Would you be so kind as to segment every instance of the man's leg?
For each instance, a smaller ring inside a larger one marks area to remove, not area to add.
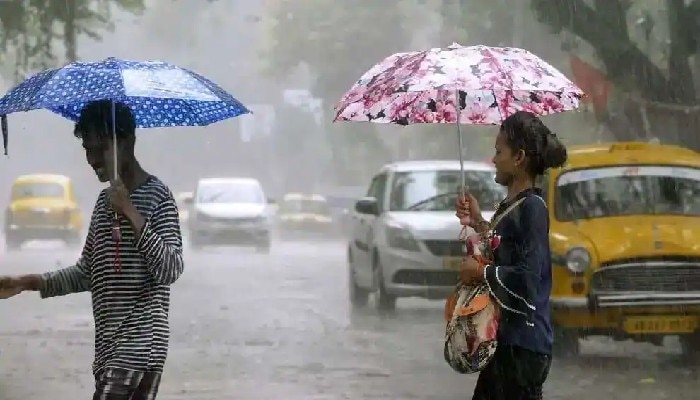
[[[131,371],[117,368],[107,368],[100,376],[96,378],[96,390],[92,400],[155,400],[157,394],[160,381],[160,373]]]
[[[161,377],[161,373],[151,372],[146,372],[143,376],[138,386],[131,399],[132,400],[155,400],[157,395]]]

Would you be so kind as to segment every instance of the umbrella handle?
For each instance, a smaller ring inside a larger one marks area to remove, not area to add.
[[[463,141],[461,129],[461,114],[460,103],[459,90],[455,90],[455,104],[457,121],[456,122],[457,128],[458,142],[459,158],[460,166],[461,184],[460,193],[463,197],[466,191],[466,180],[464,166]]]
[[[119,179],[118,174],[117,143],[116,120],[116,105],[113,99],[111,102],[111,124],[113,140],[113,159],[114,163],[113,174],[113,178],[116,182]]]
[[[113,142],[112,146],[113,150],[113,179],[115,183],[119,179],[118,172],[118,161],[117,144],[116,121],[116,105],[113,99],[111,102],[111,117],[112,138]],[[115,211],[113,214],[113,219],[119,228],[119,219],[118,215]]]

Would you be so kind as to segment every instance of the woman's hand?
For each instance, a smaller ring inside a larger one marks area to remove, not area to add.
[[[481,214],[480,206],[474,196],[469,193],[465,193],[464,195],[458,195],[456,202],[456,215],[459,219],[462,226],[469,226],[480,232],[477,225],[483,224],[484,220]]]
[[[466,284],[473,284],[483,282],[483,278],[484,268],[489,263],[485,260],[477,260],[474,256],[469,256],[464,258],[460,267],[460,279],[461,283]]]

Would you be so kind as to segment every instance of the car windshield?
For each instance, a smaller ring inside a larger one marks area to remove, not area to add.
[[[264,195],[259,185],[254,183],[232,182],[219,182],[211,183],[201,184],[197,192],[197,203],[250,203],[259,204],[265,202]]]
[[[279,211],[284,214],[299,213],[305,213],[321,215],[329,215],[330,211],[327,202],[322,200],[306,199],[291,199],[283,201],[280,207]]]
[[[42,182],[40,183],[24,183],[14,186],[12,193],[12,199],[14,200],[26,198],[64,198],[64,186],[58,183],[46,182]]]
[[[630,215],[675,215],[700,216],[700,202],[696,199],[700,194],[700,169],[684,167],[652,166],[637,166],[611,167],[577,170],[564,173],[558,179],[555,194],[557,219],[564,221]]]
[[[435,170],[431,171],[412,171],[396,173],[390,194],[390,211],[405,211],[419,203],[426,202],[412,210],[429,211],[454,211],[456,194],[460,191],[461,181],[461,173],[457,170]],[[504,198],[506,193],[504,188],[494,182],[494,171],[484,170],[477,171],[469,170],[465,172],[465,182],[468,189],[476,198],[484,211],[493,211],[496,204]]]

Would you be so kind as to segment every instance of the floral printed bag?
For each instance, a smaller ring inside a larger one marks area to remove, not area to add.
[[[468,374],[478,372],[484,369],[495,353],[497,346],[497,334],[500,317],[499,310],[491,296],[486,282],[476,285],[469,285],[459,284],[455,292],[446,302],[445,314],[448,319],[445,336],[444,355],[446,361],[457,373]],[[500,243],[500,238],[493,230],[498,223],[525,199],[521,198],[508,207],[505,211],[492,220],[488,230],[483,234],[473,235],[465,239],[467,246],[467,255],[489,260],[493,260],[493,252]]]

